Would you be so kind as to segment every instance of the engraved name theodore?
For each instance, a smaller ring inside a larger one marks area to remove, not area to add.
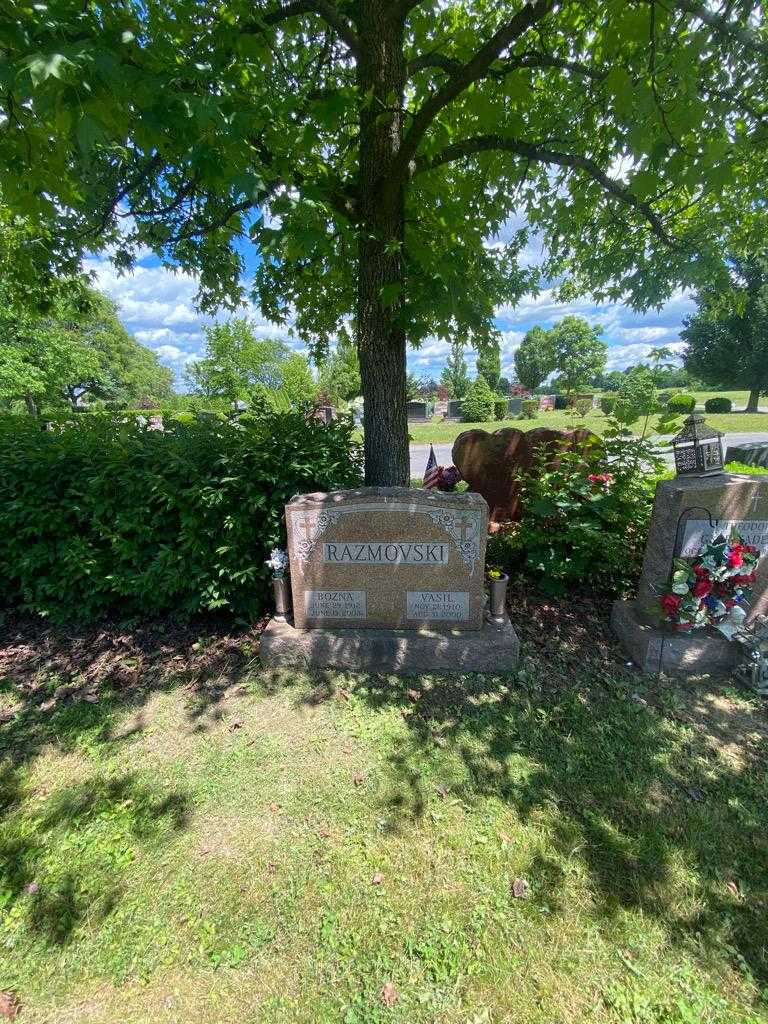
[[[327,542],[323,544],[323,562],[328,563],[357,564],[373,564],[444,565],[449,563],[449,547],[448,543],[418,542],[402,542],[356,541],[354,542]]]

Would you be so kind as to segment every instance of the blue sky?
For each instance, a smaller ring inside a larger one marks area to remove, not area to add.
[[[202,354],[203,342],[202,327],[212,319],[199,315],[194,306],[196,283],[191,276],[159,267],[157,259],[149,255],[139,260],[133,274],[119,276],[106,257],[91,257],[86,268],[94,272],[97,285],[117,302],[122,320],[128,329],[139,341],[158,352],[160,359],[174,370],[180,383],[189,363]],[[496,321],[501,333],[502,373],[511,377],[514,352],[527,329],[537,324],[546,328],[566,314],[575,314],[604,327],[603,336],[609,347],[607,369],[619,369],[643,359],[653,346],[665,345],[679,351],[683,347],[678,338],[683,318],[695,309],[692,298],[678,291],[661,310],[638,315],[622,304],[598,305],[585,298],[566,303],[555,302],[552,289],[546,289],[537,296],[527,296],[514,308],[502,307],[497,310]],[[435,339],[408,353],[408,366],[417,376],[438,377],[449,350],[449,343]],[[271,324],[256,307],[250,306],[244,311],[252,318],[260,335],[283,337],[291,346],[301,351],[301,343],[291,336],[288,329]],[[526,263],[537,263],[541,252],[534,243],[527,248],[522,257]],[[468,349],[465,356],[472,371],[475,364],[475,353]]]

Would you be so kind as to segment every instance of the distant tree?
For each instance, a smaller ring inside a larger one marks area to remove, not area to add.
[[[493,419],[494,403],[494,395],[486,379],[479,374],[471,383],[462,401],[461,417],[464,422],[487,422]]]
[[[481,346],[478,352],[476,366],[478,375],[484,377],[492,391],[497,392],[501,370],[501,363],[500,348],[498,338],[493,338]]]
[[[355,343],[345,334],[340,334],[335,350],[322,361],[319,368],[319,386],[333,404],[350,400],[361,394],[361,383],[359,359]]]
[[[596,374],[603,374],[607,357],[607,345],[598,337],[602,332],[602,326],[592,326],[582,318],[574,316],[566,316],[561,320],[548,332],[553,354],[554,367],[558,374],[557,383],[569,396],[577,389],[584,387]]]
[[[451,343],[451,351],[441,374],[441,383],[447,387],[451,397],[455,399],[462,399],[466,393],[470,382],[467,365],[464,355],[464,345],[460,340],[454,339]]]
[[[500,377],[498,383],[498,391],[500,395],[507,396],[510,394],[511,387],[511,383],[509,379],[505,377]]]
[[[157,355],[137,342],[120,323],[114,302],[78,281],[67,290],[59,283],[52,286],[47,312],[42,314],[39,306],[17,291],[7,277],[0,287],[0,397],[7,402],[22,401],[29,412],[34,414],[43,406],[54,408],[59,405],[73,406],[83,399],[120,400],[133,403],[148,397],[154,404],[172,394],[173,372],[160,364]]]
[[[282,382],[280,390],[290,407],[295,408],[312,402],[317,390],[317,384],[307,360],[301,353],[293,352],[280,362],[280,373]]]
[[[624,372],[620,370],[613,370],[605,374],[601,375],[601,385],[603,390],[610,391],[617,391],[621,385],[624,378]]]
[[[554,356],[549,333],[537,325],[527,331],[514,355],[515,369],[519,381],[526,389],[533,390],[538,388],[548,375],[555,369]]]
[[[205,327],[205,356],[191,364],[186,376],[194,391],[208,398],[216,398],[228,401],[248,400],[257,389],[278,390],[282,384],[281,363],[289,353],[288,347],[281,340],[257,337],[251,320],[245,318],[235,318],[229,321]]]
[[[681,337],[687,344],[684,359],[686,369],[712,387],[727,389],[745,389],[750,392],[746,412],[758,412],[760,395],[768,394],[768,250],[742,259],[728,260],[731,284],[730,290],[704,289],[697,296],[698,312],[685,320]]]
[[[420,380],[414,373],[408,372],[406,379],[406,398],[408,402],[418,400],[420,396]]]

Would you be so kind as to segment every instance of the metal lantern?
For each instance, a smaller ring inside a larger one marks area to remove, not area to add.
[[[722,440],[723,434],[707,425],[702,415],[693,413],[687,417],[681,431],[672,440],[676,472],[680,476],[685,475],[704,476],[723,472],[724,462]]]

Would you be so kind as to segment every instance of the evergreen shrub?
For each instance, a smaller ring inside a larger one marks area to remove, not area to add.
[[[670,413],[686,415],[692,413],[695,408],[696,401],[694,396],[686,393],[679,392],[670,396],[666,406],[667,411]]]
[[[706,413],[730,413],[732,410],[732,402],[728,397],[721,396],[711,398],[705,401],[704,408]]]

